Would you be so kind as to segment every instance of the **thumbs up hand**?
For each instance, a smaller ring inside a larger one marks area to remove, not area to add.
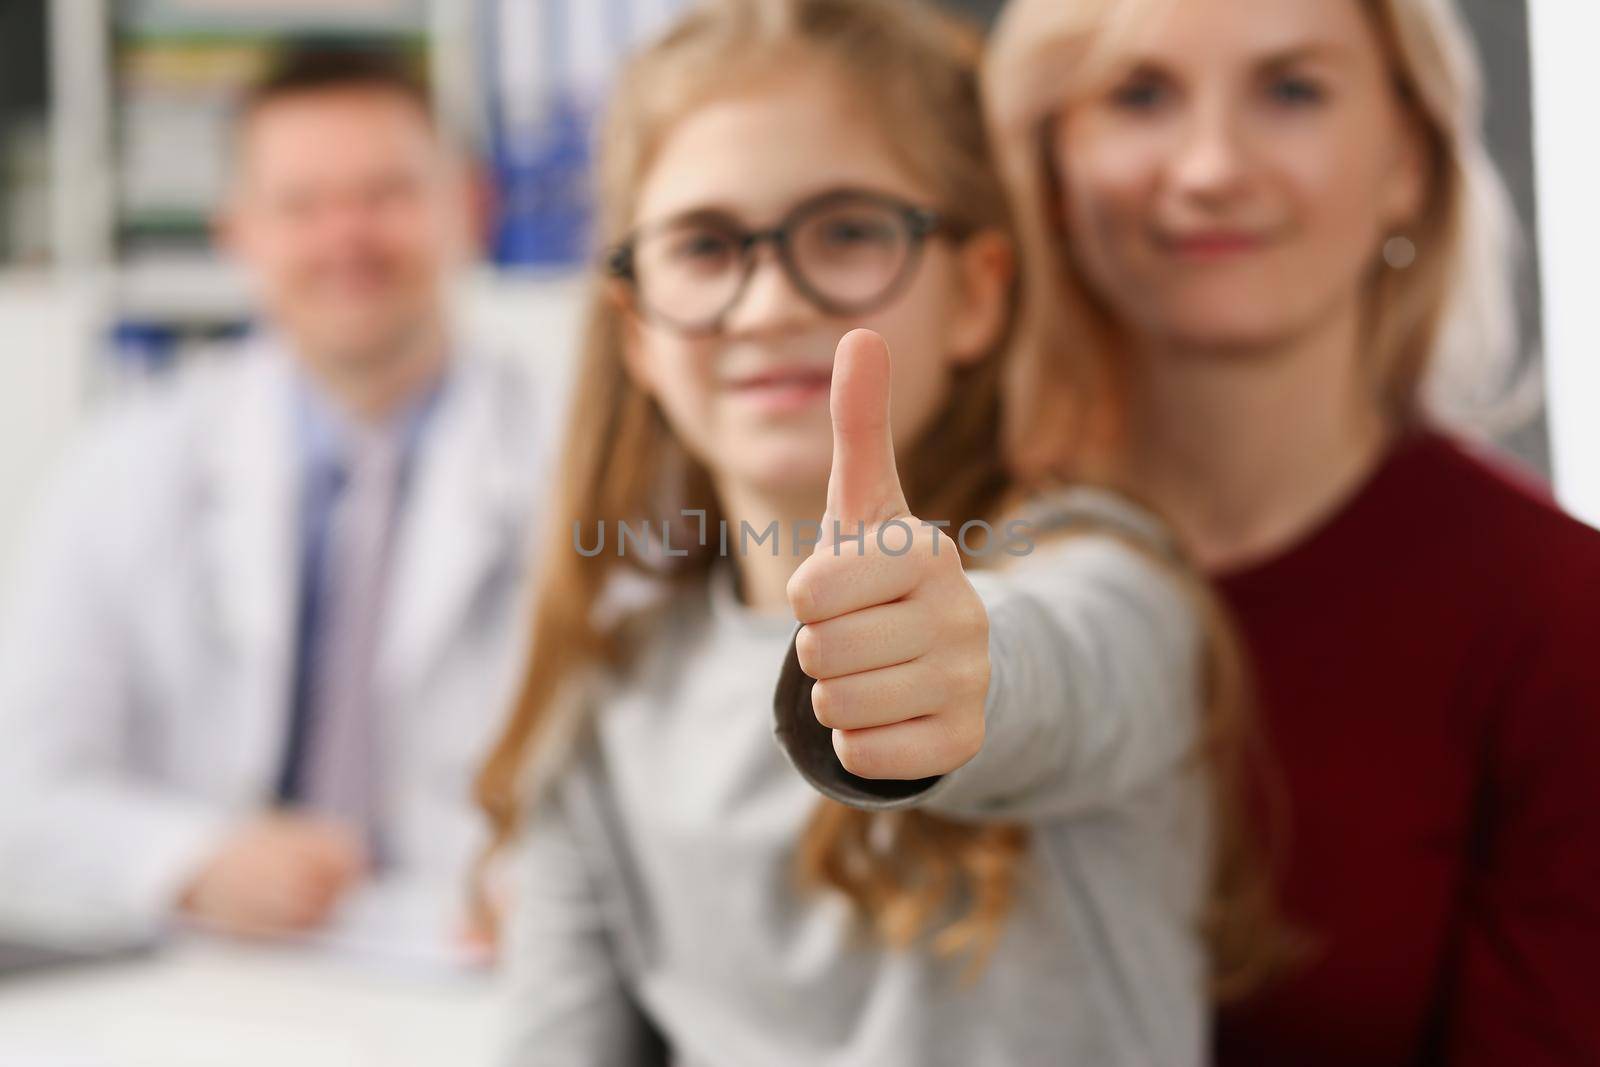
[[[800,667],[813,679],[812,704],[819,723],[832,730],[833,749],[846,770],[862,778],[911,780],[951,773],[978,753],[984,738],[984,706],[989,680],[988,615],[965,575],[955,542],[941,530],[910,515],[896,470],[890,420],[890,354],[881,336],[858,329],[840,340],[834,365],[830,403],[833,426],[833,457],[821,542],[786,587],[793,613],[803,625],[795,641]]]

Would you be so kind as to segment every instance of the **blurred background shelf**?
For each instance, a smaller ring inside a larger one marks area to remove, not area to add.
[[[118,311],[123,315],[134,319],[179,322],[186,320],[213,325],[248,320],[251,308],[247,279],[233,263],[200,251],[148,251],[122,261],[116,273]]]
[[[280,34],[286,32],[344,32],[360,34],[419,34],[427,26],[428,0],[308,0],[281,0],[245,2],[234,0],[123,0],[117,6],[117,21],[130,32],[149,36],[160,35],[214,36]]]
[[[42,0],[0,4],[0,268],[41,267],[49,262],[54,237],[50,226],[51,182],[51,126],[46,8]]]
[[[101,345],[83,358],[152,364],[161,338],[207,338],[248,324],[251,306],[245,280],[212,247],[210,226],[227,181],[229,123],[239,92],[265,71],[283,46],[312,41],[381,48],[410,56],[429,82],[450,137],[476,159],[495,188],[499,212],[483,254],[488,268],[520,276],[513,299],[561,282],[588,261],[588,125],[619,56],[675,14],[682,0],[191,0],[10,0],[0,8],[0,73],[5,123],[0,149],[0,270],[21,266],[105,277],[94,312]],[[566,339],[543,336],[544,357]]]

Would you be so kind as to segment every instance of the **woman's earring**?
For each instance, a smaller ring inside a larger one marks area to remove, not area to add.
[[[1382,249],[1383,259],[1390,268],[1397,270],[1405,270],[1414,264],[1418,255],[1418,249],[1411,239],[1402,235],[1395,235],[1387,240]]]

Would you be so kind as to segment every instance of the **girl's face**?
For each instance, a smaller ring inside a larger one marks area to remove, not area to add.
[[[1354,307],[1383,243],[1415,217],[1424,195],[1426,174],[1420,137],[1400,101],[1381,39],[1358,0],[1182,0],[1147,21],[1107,80],[1065,107],[1055,127],[1054,152],[1070,253],[1092,288],[1138,336],[1187,346],[1232,349],[1279,345]]]
[[[829,380],[836,343],[853,327],[868,326],[884,335],[893,353],[892,416],[897,445],[908,445],[945,403],[952,369],[983,356],[1004,328],[1009,261],[1004,239],[984,234],[958,246],[937,236],[926,239],[916,271],[887,303],[859,315],[829,313],[807,298],[786,275],[771,244],[759,245],[754,272],[741,296],[713,333],[687,334],[644,314],[630,317],[627,358],[630,375],[658,401],[678,436],[723,488],[815,500],[820,514],[830,466]],[[822,64],[812,62],[743,93],[715,100],[689,113],[670,130],[643,184],[634,220],[646,229],[673,220],[706,218],[754,232],[776,226],[796,207],[836,190],[867,190],[935,211],[944,207],[897,162],[866,110]],[[824,222],[804,239],[824,249],[868,242],[873,235],[849,213]],[[718,263],[704,249],[715,242],[684,240],[660,253],[678,264]],[[654,301],[656,312],[681,319],[701,315],[693,300],[669,290]]]

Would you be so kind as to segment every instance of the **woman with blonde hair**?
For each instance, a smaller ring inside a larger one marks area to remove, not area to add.
[[[1021,468],[1109,484],[1154,506],[1213,577],[1240,623],[1289,808],[1281,884],[1289,919],[1312,935],[1313,955],[1290,980],[1223,1019],[1218,1062],[1227,1065],[1592,1064],[1600,1061],[1594,974],[1600,947],[1600,679],[1600,538],[1448,426],[1487,409],[1507,389],[1514,344],[1506,199],[1480,139],[1479,75],[1462,19],[1447,0],[1012,0],[987,57],[986,102],[1021,232],[1026,290],[1007,410],[1011,451]]]
[[[912,0],[722,0],[699,5],[627,67],[612,103],[601,154],[604,261],[590,315],[556,526],[532,620],[535,639],[521,694],[478,783],[498,847],[518,850],[504,946],[516,987],[508,1063],[671,1063],[747,1065],[1197,1065],[1205,1060],[1207,985],[1234,990],[1274,955],[1263,879],[1254,879],[1228,801],[1244,738],[1228,634],[1161,528],[1141,509],[1096,488],[1037,494],[1007,520],[1013,489],[999,447],[999,381],[1013,298],[1009,217],[989,152],[977,86],[978,41]],[[793,647],[776,721],[772,686]]]

